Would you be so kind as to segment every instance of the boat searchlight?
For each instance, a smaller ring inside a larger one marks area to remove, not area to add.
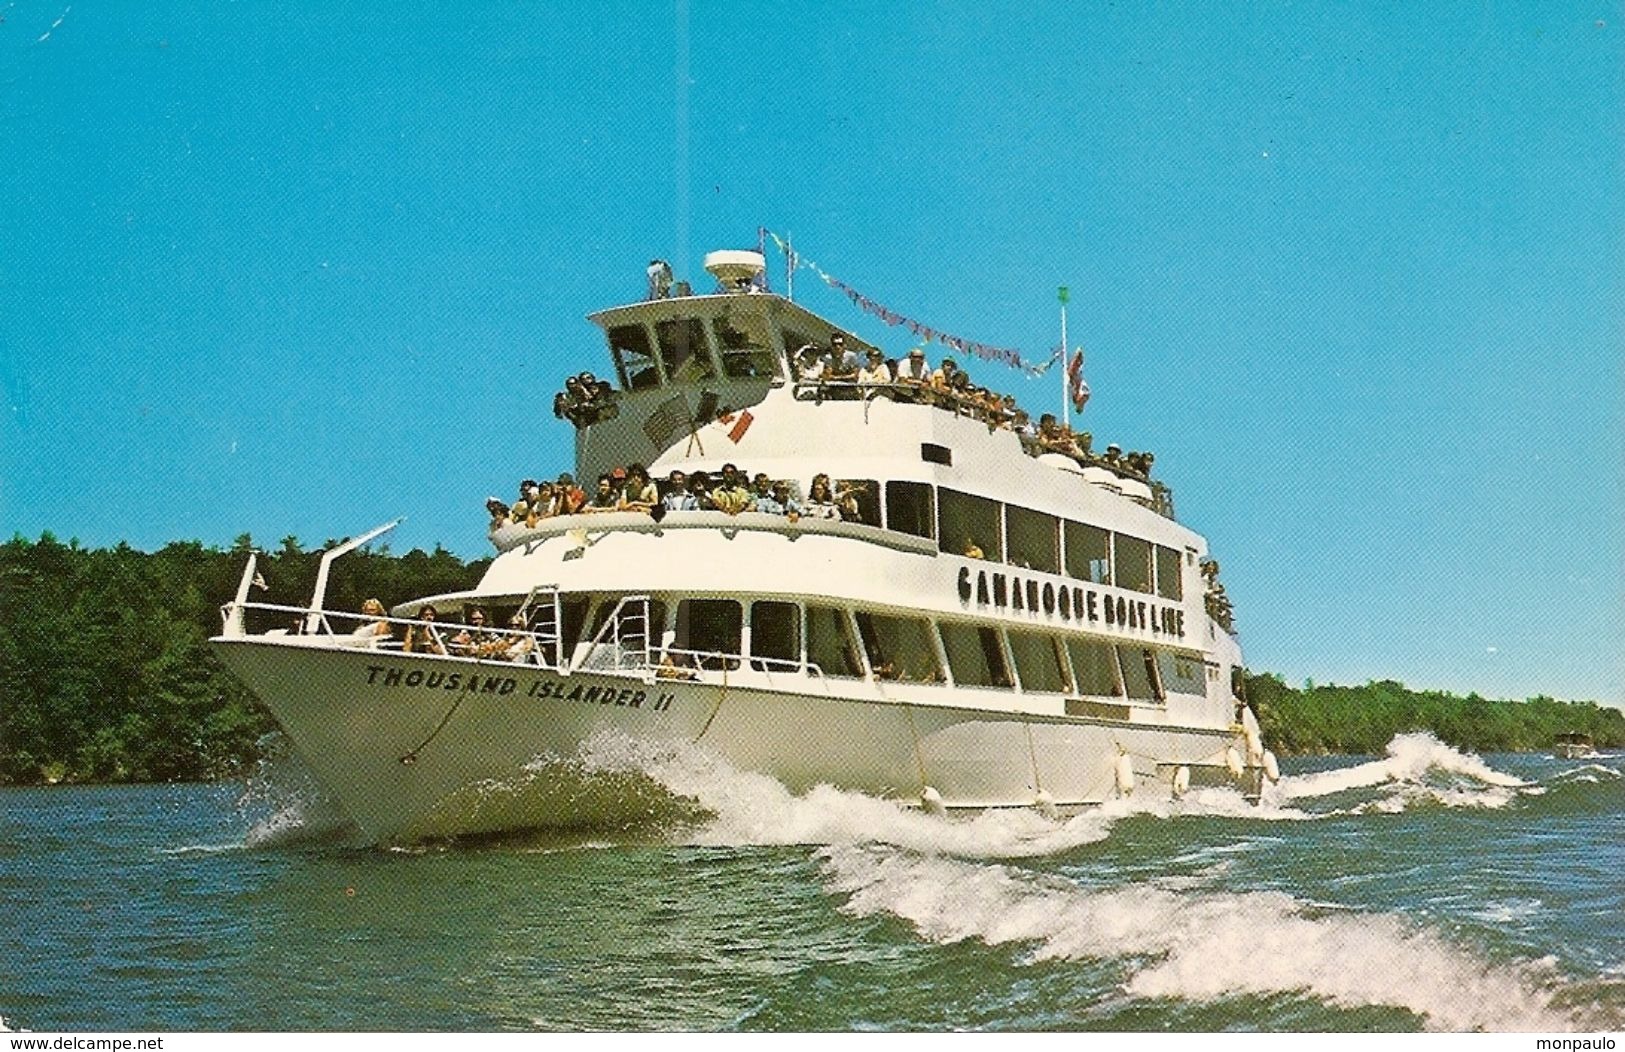
[[[757,279],[765,270],[765,259],[761,253],[747,250],[721,250],[708,253],[704,259],[704,269],[713,276],[724,289],[731,291],[748,291]]]

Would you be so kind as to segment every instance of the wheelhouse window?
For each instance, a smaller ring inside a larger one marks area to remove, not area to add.
[[[703,324],[697,318],[680,318],[657,322],[655,327],[661,358],[669,381],[679,383],[693,382],[713,377],[715,373],[711,362]]]
[[[1118,645],[1117,649],[1120,660],[1127,696],[1134,699],[1160,701],[1164,698],[1156,677],[1156,670],[1153,652],[1149,649]]]
[[[717,599],[685,599],[678,603],[673,642],[673,648],[687,652],[700,668],[737,668],[739,664],[735,657],[741,653],[742,611],[738,601]]]
[[[936,518],[932,485],[926,483],[903,481],[891,481],[886,483],[885,494],[885,510],[887,527],[892,530],[928,539],[935,537]]]
[[[1119,676],[1117,661],[1113,648],[1108,644],[1096,640],[1068,638],[1067,647],[1076,676],[1077,692],[1082,695],[1122,697],[1124,692]]]
[[[1162,597],[1179,601],[1183,597],[1181,559],[1178,551],[1158,544],[1155,548],[1157,594]]]
[[[878,483],[872,479],[839,479],[834,482],[836,500],[843,520],[877,527],[882,525]]]
[[[801,628],[799,607],[793,603],[763,600],[752,603],[750,621],[750,649],[753,667],[770,671],[783,671],[801,664]]]
[[[753,314],[723,315],[713,320],[713,330],[721,357],[723,373],[726,377],[744,379],[758,378],[773,379],[779,376],[778,357],[772,346],[770,332],[765,318]]]
[[[1012,682],[1003,652],[1000,632],[994,627],[944,622],[939,625],[950,668],[956,685],[1010,688]]]
[[[1114,579],[1117,586],[1147,593],[1152,593],[1152,568],[1151,557],[1152,545],[1147,541],[1119,533],[1114,537]]]
[[[903,618],[859,612],[856,616],[860,634],[872,670],[877,679],[915,682],[940,682],[942,677],[928,623],[924,620]]]
[[[1065,693],[1071,691],[1071,678],[1057,637],[1036,631],[1012,629],[1007,633],[1022,691],[1048,693]]]
[[[1059,522],[1054,516],[1012,505],[1006,505],[1006,531],[1009,563],[1016,566],[1058,574],[1060,568],[1059,545]]]
[[[1166,650],[1156,652],[1156,657],[1161,685],[1165,692],[1202,695],[1206,694],[1206,682],[1203,662],[1199,659]]]
[[[994,500],[941,488],[938,500],[938,532],[939,550],[958,555],[981,553],[979,557],[995,561],[1003,561],[1000,504]]]
[[[608,331],[608,338],[622,388],[629,391],[650,389],[659,386],[660,380],[653,349],[649,341],[647,330],[640,323],[611,327]]]
[[[846,612],[837,608],[821,606],[808,606],[806,612],[807,657],[810,664],[815,665],[827,676],[855,678],[862,675],[862,666],[858,659],[858,653],[853,643]]]
[[[1110,544],[1108,531],[1092,526],[1069,521],[1064,523],[1066,573],[1074,578],[1101,584],[1111,584]]]

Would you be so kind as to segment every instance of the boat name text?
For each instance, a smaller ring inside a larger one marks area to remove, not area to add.
[[[672,692],[652,695],[644,690],[567,683],[561,680],[538,679],[521,692],[517,677],[471,673],[430,671],[389,666],[367,665],[367,682],[369,686],[421,688],[484,694],[509,695],[519,692],[523,697],[548,698],[586,703],[663,711],[670,708],[675,696]]]
[[[960,601],[1001,610],[1038,612],[1065,620],[1133,629],[1148,629],[1153,633],[1183,638],[1186,634],[1183,610],[1177,606],[1105,594],[1095,589],[1062,585],[983,570],[972,573],[971,567],[960,567],[957,581]]]

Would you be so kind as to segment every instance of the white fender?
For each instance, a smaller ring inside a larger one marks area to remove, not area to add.
[[[1244,768],[1241,755],[1235,747],[1231,746],[1226,749],[1225,756],[1225,765],[1233,777],[1240,778],[1244,772]]]
[[[946,807],[939,792],[933,787],[925,785],[921,797],[921,806],[928,813],[943,817],[946,813]]]
[[[1041,790],[1035,795],[1034,804],[1035,809],[1046,818],[1053,820],[1057,818],[1057,808],[1053,797],[1046,791]]]
[[[1261,764],[1264,751],[1260,727],[1250,707],[1243,709],[1242,720],[1247,759],[1250,766],[1257,766]]]
[[[1120,796],[1128,796],[1132,794],[1135,783],[1134,770],[1131,757],[1125,753],[1121,753],[1118,758],[1115,765],[1115,782],[1117,790]]]
[[[1263,754],[1262,760],[1265,775],[1271,783],[1278,783],[1281,777],[1277,760],[1273,752],[1266,750]]]
[[[1189,791],[1191,774],[1189,767],[1181,765],[1174,772],[1172,784],[1172,794],[1175,799],[1181,798]]]

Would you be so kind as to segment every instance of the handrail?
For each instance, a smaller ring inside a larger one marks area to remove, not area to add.
[[[249,610],[295,615],[288,627],[263,632],[257,637],[324,640],[323,646],[411,653],[416,656],[499,661],[530,664],[545,668],[558,668],[559,638],[556,620],[552,632],[475,626],[460,622],[377,616],[270,603],[223,604],[222,613],[227,623]],[[361,622],[360,628],[380,625],[422,628],[432,635],[443,652],[428,650],[404,651],[404,639],[357,631],[339,632],[333,628],[332,620]],[[555,659],[549,663],[545,649],[551,643]],[[527,640],[531,644],[515,654],[514,647]],[[472,635],[469,643],[456,642],[465,633]]]

